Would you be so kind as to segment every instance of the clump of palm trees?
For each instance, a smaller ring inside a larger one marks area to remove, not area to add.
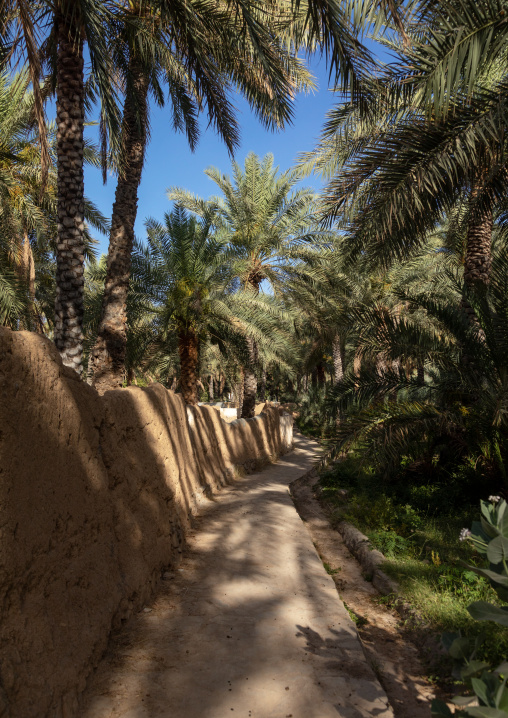
[[[126,357],[128,368],[160,377],[177,363],[179,386],[186,403],[196,404],[201,373],[210,369],[201,365],[203,357],[214,356],[238,378],[229,383],[246,419],[254,416],[257,392],[257,376],[262,377],[270,362],[292,373],[291,353],[296,350],[294,327],[297,316],[293,308],[283,301],[285,277],[297,273],[308,273],[303,260],[330,233],[312,232],[314,195],[306,190],[291,191],[296,179],[294,173],[278,173],[269,154],[262,161],[252,153],[246,159],[244,172],[234,164],[237,186],[226,183],[226,199],[196,200],[183,191],[169,193],[179,199],[173,211],[165,214],[164,222],[147,219],[147,243],[135,243],[127,308],[127,334]],[[87,277],[90,317],[87,321],[89,356],[93,362],[92,344],[100,328],[98,308],[107,280],[107,270],[103,261],[90,265]],[[131,345],[144,348],[137,356],[137,367],[131,366]],[[184,204],[196,211],[190,215]]]
[[[87,379],[101,391],[127,383],[157,380],[180,390],[188,403],[234,394],[245,418],[253,415],[256,401],[269,395],[288,400],[312,396],[325,433],[340,447],[358,446],[385,464],[409,460],[439,463],[437,456],[462,462],[476,452],[479,463],[503,478],[507,459],[504,358],[508,320],[505,305],[507,190],[505,115],[507,35],[503,9],[496,3],[433,2],[348,4],[327,0],[256,3],[104,2],[89,1],[27,4],[10,0],[1,5],[4,74],[0,82],[0,255],[0,319],[5,325],[45,332],[55,340],[66,363],[80,370],[84,349]],[[299,54],[325,53],[343,101],[331,111],[316,150],[301,157],[297,168],[279,172],[271,155],[233,163],[230,176],[217,167],[206,170],[218,189],[216,197],[199,198],[170,178],[173,207],[162,220],[148,219],[145,244],[134,237],[138,191],[144,164],[152,102],[169,105],[176,130],[183,130],[191,147],[198,141],[200,112],[204,112],[232,153],[238,142],[238,125],[230,91],[241,91],[267,127],[283,128],[291,120],[293,95],[313,82]],[[94,259],[90,227],[106,228],[106,221],[85,199],[82,174],[84,160],[114,170],[118,179],[107,258]],[[393,55],[389,65],[377,64],[361,42],[362,26],[383,35]],[[89,147],[83,140],[85,109],[95,104],[100,113],[101,147]],[[319,195],[301,187],[302,175],[312,171],[325,178],[325,190]],[[45,122],[46,99],[57,95],[57,124]],[[28,68],[14,79],[4,72],[23,56]],[[85,46],[91,63],[84,67]]]
[[[352,446],[378,464],[382,472],[409,462],[433,471],[465,462],[475,467],[479,476],[489,476],[505,485],[508,451],[503,358],[508,319],[504,306],[506,281],[506,64],[507,38],[504,8],[492,3],[466,4],[447,0],[438,3],[418,3],[404,7],[404,32],[393,28],[388,44],[393,53],[392,63],[365,78],[365,95],[348,100],[331,111],[316,149],[300,157],[300,170],[318,172],[326,182],[319,209],[323,224],[340,231],[340,242],[334,254],[335,268],[319,281],[320,290],[307,283],[293,290],[310,304],[313,295],[319,303],[309,317],[317,334],[312,346],[316,351],[325,334],[320,324],[325,316],[343,339],[343,352],[337,352],[329,340],[324,352],[327,366],[343,379],[330,388],[318,411],[323,429],[341,452]]]
[[[331,236],[317,227],[314,210],[317,198],[311,190],[304,188],[295,189],[299,176],[294,170],[278,173],[278,168],[273,166],[273,155],[266,155],[261,161],[253,152],[246,157],[244,168],[233,162],[233,178],[223,174],[217,168],[210,168],[205,172],[217,185],[223,194],[205,201],[181,189],[170,189],[168,196],[204,218],[212,212],[217,231],[228,239],[232,271],[252,304],[259,295],[262,283],[275,299],[284,293],[288,279],[294,274],[310,271],[305,260]],[[246,360],[242,368],[244,383],[242,417],[253,417],[256,400],[259,357],[258,343],[251,334],[247,339],[248,351]]]
[[[101,128],[101,160],[105,171],[108,162],[117,169],[118,183],[112,216],[106,280],[101,320],[91,365],[101,391],[121,384],[125,373],[126,307],[139,187],[147,139],[151,96],[162,106],[167,92],[175,129],[184,130],[192,147],[198,136],[198,116],[203,110],[232,152],[238,141],[238,129],[231,91],[241,92],[266,126],[282,128],[291,120],[294,94],[310,84],[309,74],[297,53],[300,49],[325,52],[339,87],[359,93],[362,64],[371,58],[359,40],[357,13],[352,21],[349,10],[334,0],[272,1],[266,3],[222,2],[201,3],[160,0],[42,0],[29,4],[22,0],[1,0],[0,62],[5,69],[25,61],[33,92],[33,117],[40,148],[41,183],[44,188],[51,168],[56,166],[56,265],[54,339],[66,365],[82,370],[85,242],[86,223],[83,174],[85,109],[98,103]],[[53,95],[56,99],[55,159],[51,157],[45,113],[45,101]]]

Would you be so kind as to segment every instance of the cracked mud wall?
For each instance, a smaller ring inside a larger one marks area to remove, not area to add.
[[[89,674],[105,650],[111,629],[118,626],[147,601],[163,571],[178,562],[191,517],[204,499],[232,479],[237,467],[251,471],[290,449],[293,435],[288,416],[271,407],[254,419],[225,423],[213,407],[185,407],[181,397],[156,384],[146,389],[132,387],[106,393],[103,398],[62,364],[53,343],[38,334],[0,330],[0,716],[70,718],[78,713],[78,700]]]

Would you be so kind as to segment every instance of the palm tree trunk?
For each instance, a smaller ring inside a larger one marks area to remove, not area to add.
[[[244,418],[253,418],[255,415],[255,410],[257,387],[257,379],[255,373],[250,368],[246,368],[244,378],[244,393],[241,417]]]
[[[240,378],[238,382],[232,386],[233,391],[233,395],[237,404],[238,413],[238,417],[241,417],[242,410],[243,406],[244,394],[244,369],[240,366]]]
[[[491,246],[493,223],[493,215],[491,207],[482,207],[473,212],[468,223],[464,264],[464,281],[466,289],[482,293],[488,289],[492,263]],[[477,327],[481,338],[485,339],[484,331],[480,328],[476,314],[467,297],[463,296],[461,302],[461,307],[465,312],[471,324]],[[464,366],[472,365],[475,359],[464,350],[461,360]],[[474,186],[472,194],[474,200],[480,190]]]
[[[25,228],[23,235],[23,239],[21,245],[21,251],[18,260],[17,272],[23,284],[27,286],[28,290],[29,310],[29,314],[26,329],[30,331],[34,330],[39,333],[43,333],[42,326],[42,321],[38,313],[35,303],[35,266],[33,254],[28,233]]]
[[[178,341],[178,348],[180,360],[180,382],[181,390],[185,403],[194,405],[198,402],[197,391],[197,371],[199,359],[199,341],[194,329],[187,329],[179,332]]]
[[[266,392],[267,376],[266,367],[264,366],[263,365],[261,382],[260,389],[260,394],[259,399],[261,403],[267,402],[266,401]]]
[[[113,208],[109,243],[106,278],[101,322],[93,351],[94,385],[100,393],[121,386],[124,378],[127,337],[127,297],[129,286],[134,229],[137,214],[138,190],[140,184],[146,145],[146,128],[148,108],[147,98],[149,81],[135,57],[131,55],[129,63],[130,85],[127,89],[122,124],[122,159]]]
[[[213,401],[214,399],[214,379],[212,374],[210,374],[209,381],[209,401]]]
[[[83,41],[79,23],[79,5],[56,16],[57,34],[57,82],[56,101],[57,123],[57,205],[58,225],[54,340],[64,364],[80,372],[82,363],[84,271],[84,193],[83,160],[84,93],[83,58]]]
[[[326,379],[325,368],[322,362],[319,362],[316,368],[316,371],[317,383],[319,387],[324,387],[326,382]]]
[[[92,358],[91,353],[90,353],[88,358],[86,376],[86,383],[90,385],[94,384],[93,383],[93,371]]]
[[[417,381],[418,385],[423,386],[425,385],[425,374],[424,365],[422,362],[418,362],[417,367]]]
[[[258,348],[256,343],[251,337],[247,337],[247,344],[249,356],[249,360],[248,364],[244,369],[244,383],[243,400],[241,418],[253,418],[255,415],[255,408],[257,389],[257,385],[256,366],[258,362]],[[258,295],[261,281],[258,273],[255,269],[250,275],[247,281],[250,288],[256,296]]]
[[[29,236],[26,230],[24,232],[19,273],[22,280],[28,284],[28,291],[31,304],[35,301],[35,267],[32,249],[31,249]]]
[[[334,369],[334,383],[337,383],[341,381],[344,375],[344,365],[343,348],[341,339],[339,335],[336,335],[332,343],[332,353]]]
[[[486,289],[489,283],[492,263],[491,248],[491,243],[493,224],[493,215],[491,207],[478,209],[470,218],[468,226],[464,267],[464,280],[467,287],[477,289]]]
[[[244,389],[245,385],[244,380],[244,373],[243,368],[240,371],[241,375],[241,379],[237,386],[238,394],[238,404],[239,414],[240,417],[243,409],[244,395]]]
[[[255,409],[257,389],[257,379],[255,371],[258,359],[258,351],[256,343],[252,338],[248,337],[247,342],[249,357],[249,363],[244,369],[244,389],[242,410],[241,414],[241,418],[253,418],[255,415]]]
[[[336,335],[332,342],[332,355],[334,370],[333,383],[338,384],[343,379],[344,373],[344,347],[340,336]],[[338,408],[336,419],[336,425],[339,425],[341,421],[341,413]]]

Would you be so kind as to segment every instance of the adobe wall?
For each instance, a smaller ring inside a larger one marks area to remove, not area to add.
[[[186,407],[181,398],[159,385],[108,392],[103,397],[63,366],[53,343],[39,335],[0,328],[0,716],[70,718],[77,714],[79,697],[89,674],[105,650],[111,628],[116,627],[145,604],[164,570],[178,564],[190,518],[203,500],[233,478],[236,472],[254,470],[292,447],[292,420],[280,410],[269,407],[255,419],[227,424],[212,407]]]

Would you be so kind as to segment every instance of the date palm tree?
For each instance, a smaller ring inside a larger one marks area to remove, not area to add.
[[[467,286],[485,291],[489,281],[492,262],[491,249],[494,210],[499,198],[504,196],[506,187],[506,171],[503,155],[506,128],[505,111],[508,101],[508,74],[505,69],[508,50],[508,32],[504,16],[507,11],[490,0],[478,4],[453,0],[419,6],[414,22],[416,27],[423,31],[420,41],[407,54],[406,62],[414,92],[420,93],[428,115],[433,114],[438,121],[470,105],[480,107],[487,122],[476,129],[477,157],[470,164],[468,176],[472,206],[467,225],[467,246],[464,278]]]
[[[287,331],[280,324],[280,311],[270,297],[266,300],[241,291],[231,267],[229,246],[223,238],[214,231],[210,214],[201,219],[188,215],[182,207],[177,205],[173,212],[166,214],[163,225],[150,218],[147,223],[148,244],[136,259],[141,284],[155,307],[154,334],[154,347],[163,356],[163,345],[177,337],[180,362],[180,389],[187,404],[197,403],[197,382],[199,375],[200,344],[209,341],[221,347],[233,347],[244,358],[249,337],[253,337],[272,358],[284,355],[290,342]]]
[[[84,141],[83,137],[85,90],[84,75],[84,44],[87,43],[96,94],[100,94],[106,115],[115,125],[115,107],[111,83],[111,63],[106,39],[111,22],[114,3],[95,0],[43,0],[30,4],[23,0],[1,0],[0,5],[0,41],[4,50],[3,59],[17,62],[22,55],[27,61],[34,94],[34,110],[38,123],[41,151],[42,183],[45,184],[51,161],[44,117],[43,92],[40,84],[45,61],[49,68],[52,76],[49,88],[56,87],[57,219],[58,242],[57,247],[55,318],[54,340],[65,364],[80,372],[82,354],[83,290],[85,223],[85,207],[83,173]]]
[[[406,30],[407,43],[393,43],[400,59],[389,70],[371,80],[374,97],[367,113],[355,101],[334,109],[329,115],[321,141],[315,152],[302,158],[302,166],[322,173],[328,180],[322,209],[328,221],[344,221],[354,261],[366,255],[386,263],[407,256],[425,242],[426,235],[467,196],[469,200],[464,264],[466,285],[483,292],[489,283],[493,213],[506,192],[505,127],[508,92],[505,57],[508,50],[508,33],[498,5],[488,1],[480,5],[447,0],[443,3],[421,3]]]
[[[34,93],[29,89],[29,74],[25,71],[10,79],[6,73],[0,75],[0,227],[2,294],[0,313],[3,321],[15,326],[38,331],[49,331],[53,326],[53,310],[49,308],[48,301],[50,296],[54,306],[55,288],[55,273],[54,260],[57,242],[57,181],[54,163],[49,167],[47,177],[43,178],[40,146],[37,135],[37,124],[34,117]],[[89,201],[85,200],[85,218],[88,223],[102,232],[108,227],[105,219]],[[55,159],[55,125],[51,124],[45,127],[50,159]],[[84,148],[84,160],[97,165],[98,160],[95,148],[88,142]],[[84,231],[84,255],[93,254],[93,241],[86,225]],[[8,304],[17,298],[16,307]]]
[[[272,155],[268,154],[261,160],[256,154],[251,153],[245,159],[244,168],[233,161],[233,177],[223,174],[216,168],[209,168],[205,172],[222,191],[222,196],[212,197],[207,202],[195,197],[185,190],[174,188],[168,191],[168,197],[181,203],[190,210],[200,215],[213,209],[217,212],[217,223],[229,237],[233,252],[236,273],[246,290],[258,297],[262,282],[267,282],[273,292],[280,292],[286,279],[294,270],[294,263],[305,258],[311,253],[314,245],[330,239],[330,233],[316,228],[313,213],[316,194],[308,188],[294,189],[300,178],[294,170],[288,170],[279,174]],[[244,369],[244,395],[242,417],[249,418],[254,415],[257,386],[258,351],[255,343],[251,341],[249,348],[249,359]]]

